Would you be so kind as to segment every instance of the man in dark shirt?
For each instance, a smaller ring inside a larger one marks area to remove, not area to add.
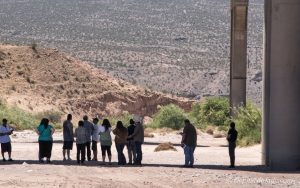
[[[229,149],[230,163],[230,165],[231,163],[230,168],[234,168],[235,166],[235,154],[236,142],[238,134],[238,133],[235,128],[235,123],[233,122],[231,122],[229,132],[228,130],[227,140],[229,144]]]
[[[193,167],[194,163],[194,151],[197,145],[197,132],[195,127],[191,124],[189,120],[186,119],[184,122],[185,124],[182,135],[182,139],[181,143],[184,150],[185,158],[185,163],[184,167]]]
[[[74,134],[72,120],[72,115],[70,114],[67,115],[67,120],[64,121],[63,126],[63,161],[65,161],[67,160],[65,156],[67,151],[67,154],[68,160],[71,160],[70,155],[70,150],[72,150],[73,146],[74,138]]]
[[[129,165],[134,164],[132,163],[136,161],[136,155],[135,144],[133,140],[133,138],[129,138],[127,139],[128,141],[127,147],[128,153],[129,163],[128,163]],[[130,119],[130,124],[127,129],[128,129],[128,136],[132,135],[134,132],[135,127],[133,119]]]
[[[88,116],[86,115],[83,117],[84,127],[86,130],[86,142],[87,140],[86,145],[87,157],[88,161],[91,161],[91,143],[92,139],[91,139],[94,127],[92,123],[89,121],[88,120]]]

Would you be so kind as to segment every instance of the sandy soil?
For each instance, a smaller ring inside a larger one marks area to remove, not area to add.
[[[59,131],[55,135],[55,142],[53,150],[52,164],[37,164],[38,143],[36,143],[37,137],[33,132],[30,131],[18,132],[13,136],[13,157],[15,161],[11,163],[0,161],[0,187],[26,187],[30,188],[53,187],[108,187],[115,188],[120,187],[124,188],[141,187],[170,187],[174,188],[181,187],[250,187],[300,187],[300,176],[299,172],[269,172],[268,169],[260,165],[261,153],[261,146],[257,145],[252,147],[244,148],[239,148],[236,150],[237,164],[237,168],[233,170],[226,168],[229,161],[225,138],[214,138],[209,135],[201,133],[199,136],[198,146],[195,152],[196,164],[195,168],[191,169],[180,168],[184,158],[182,150],[178,144],[180,140],[180,136],[173,133],[164,135],[156,134],[154,138],[146,138],[146,142],[143,148],[144,158],[142,167],[127,166],[123,167],[118,167],[115,163],[111,166],[97,162],[88,162],[83,166],[78,166],[75,161],[67,162],[62,162],[62,135]],[[172,151],[154,152],[155,147],[161,142],[171,142],[175,144],[177,151]],[[113,161],[117,161],[117,154],[113,145]],[[75,149],[72,152],[72,158],[75,159]]]

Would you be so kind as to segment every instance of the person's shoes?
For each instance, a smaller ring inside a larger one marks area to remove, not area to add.
[[[70,158],[67,159],[68,161],[72,161],[72,159]]]
[[[7,159],[3,158],[3,162],[7,161],[5,160]]]
[[[128,162],[127,165],[133,165],[133,163],[132,162]]]
[[[235,166],[234,165],[230,165],[229,168],[235,168]]]
[[[48,158],[46,162],[46,163],[50,164],[51,162]]]
[[[39,163],[44,163],[44,161],[45,160],[41,159],[40,158]]]
[[[67,159],[65,158],[63,158],[64,163]]]
[[[7,161],[13,162],[13,159],[11,158]]]

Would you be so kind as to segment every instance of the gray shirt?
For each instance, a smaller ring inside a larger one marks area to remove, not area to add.
[[[84,121],[84,127],[86,130],[86,141],[90,142],[91,140],[91,138],[94,128],[92,123],[88,121]]]
[[[74,136],[73,125],[71,121],[67,120],[65,122],[64,120],[63,127],[63,137],[64,141],[74,141]]]

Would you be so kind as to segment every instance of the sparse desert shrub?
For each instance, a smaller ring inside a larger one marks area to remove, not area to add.
[[[238,145],[243,146],[247,146],[255,144],[260,143],[261,139],[261,134],[262,116],[260,110],[255,105],[250,102],[248,102],[246,106],[247,107],[241,107],[237,109],[237,112],[235,118],[233,118],[233,120],[236,124],[236,128],[238,132]]]
[[[161,107],[159,111],[155,114],[153,118],[153,123],[150,125],[156,128],[161,128],[165,127],[177,130],[181,129],[184,125],[184,121],[187,117],[187,116],[183,109],[173,104],[172,104],[165,106]]]
[[[122,122],[125,127],[129,126],[129,120],[133,118],[133,115],[128,113],[129,112],[125,112],[121,115],[115,116],[103,117],[109,119],[110,122],[113,127],[115,127],[117,123],[117,121],[122,121]],[[102,123],[101,121],[100,123]]]
[[[56,128],[60,128],[61,118],[62,118],[62,114],[61,112],[53,111],[50,110],[48,111],[41,112],[35,115],[36,118],[40,120],[43,118],[48,118],[51,123],[53,123]]]
[[[31,45],[31,49],[35,52],[37,52],[37,44],[36,43],[32,43]]]
[[[154,152],[165,151],[169,151],[167,150],[172,151],[177,151],[177,150],[173,145],[173,144],[169,142],[167,143],[162,143],[157,146],[154,151]]]
[[[2,121],[3,117],[4,118],[8,119],[9,124],[13,125],[13,127],[17,130],[33,129],[37,127],[39,121],[31,114],[17,107],[10,107],[5,104],[6,103],[2,101],[0,104],[0,120]]]

